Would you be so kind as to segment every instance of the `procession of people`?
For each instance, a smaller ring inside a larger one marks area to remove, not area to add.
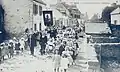
[[[52,29],[46,29],[43,31],[35,31],[35,32],[30,29],[31,30],[27,29],[24,34],[24,35],[20,36],[22,37],[18,39],[15,37],[12,39],[8,41],[1,44],[2,47],[6,46],[5,45],[9,47],[10,57],[10,58],[14,56],[14,51],[17,54],[23,53],[25,50],[29,50],[31,55],[33,55],[34,57],[35,53],[34,54],[36,47],[38,48],[41,55],[42,56],[47,55],[52,57],[54,66],[54,72],[60,72],[58,71],[65,72],[66,72],[68,68],[75,64],[75,62],[76,58],[79,53],[80,48],[78,44],[79,36],[78,37],[78,32],[77,32],[79,29],[76,30],[74,27],[64,27],[62,28],[55,28],[51,30]],[[78,26],[77,28],[79,28]]]

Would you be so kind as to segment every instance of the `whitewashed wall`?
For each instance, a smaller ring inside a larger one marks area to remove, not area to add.
[[[33,6],[32,8],[33,4],[32,0],[1,0],[3,1],[3,5],[2,3],[4,10],[5,8],[5,27],[8,33],[9,32],[11,34],[15,34],[19,36],[20,35],[24,32],[26,28],[31,28],[32,26],[32,19],[33,21],[32,17],[33,11],[32,12]]]
[[[33,15],[33,27],[34,29],[34,24],[38,25],[37,26],[37,30],[40,31],[40,22],[41,24],[41,30],[43,30],[47,27],[44,25],[43,14],[43,12],[41,16],[39,14],[39,6],[42,6],[42,11],[46,9],[46,6],[37,2],[33,1],[33,4],[34,2],[37,6],[38,4],[38,14],[37,15]]]
[[[114,24],[114,21],[117,20],[117,24],[115,25],[120,25],[120,14],[118,15],[111,15],[111,24]]]

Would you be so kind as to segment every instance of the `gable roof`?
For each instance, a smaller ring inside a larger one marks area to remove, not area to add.
[[[63,17],[62,13],[59,13],[61,12],[56,9],[57,8],[52,8],[53,12],[53,17],[57,19],[55,20],[57,20]]]
[[[55,6],[55,8],[63,14],[65,13],[65,15],[69,16],[69,14],[70,14],[68,10],[63,4],[64,3],[57,3]]]
[[[69,5],[65,3],[62,4],[68,9],[71,14],[75,14],[80,15],[81,13],[77,7],[76,5]]]
[[[111,15],[118,14],[120,14],[120,7],[117,7],[113,12],[112,10]]]
[[[45,3],[41,0],[32,0],[35,1],[44,5],[46,5],[46,3]]]
[[[85,29],[86,33],[91,34],[107,34],[111,33],[110,27],[109,27],[107,23],[86,23],[85,25]]]

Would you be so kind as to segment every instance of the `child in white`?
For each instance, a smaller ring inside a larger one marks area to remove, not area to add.
[[[62,71],[66,72],[68,67],[69,61],[67,57],[67,55],[63,54],[61,60],[61,72],[64,72]]]
[[[23,37],[22,37],[19,42],[20,42],[20,48],[22,52],[23,52],[23,51],[25,48],[24,49],[25,45],[25,41]]]
[[[67,57],[69,61],[68,67],[70,67],[71,64],[72,66],[73,60],[71,56],[71,54],[69,50],[69,46],[66,46],[65,51],[61,52],[66,55],[67,55]]]
[[[54,72],[59,72],[60,63],[60,59],[61,59],[60,55],[59,55],[57,50],[55,50],[55,53],[53,57],[54,68]]]

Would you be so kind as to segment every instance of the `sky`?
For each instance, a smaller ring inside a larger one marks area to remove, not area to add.
[[[86,11],[90,19],[95,13],[99,13],[101,15],[102,10],[107,6],[108,6],[112,3],[116,2],[118,0],[61,0],[69,4],[72,4],[72,2],[79,2],[79,4],[77,4],[78,9],[83,13],[86,13]],[[57,3],[57,0],[43,0],[48,4],[53,4]],[[119,0],[119,1],[120,1],[120,0]]]

